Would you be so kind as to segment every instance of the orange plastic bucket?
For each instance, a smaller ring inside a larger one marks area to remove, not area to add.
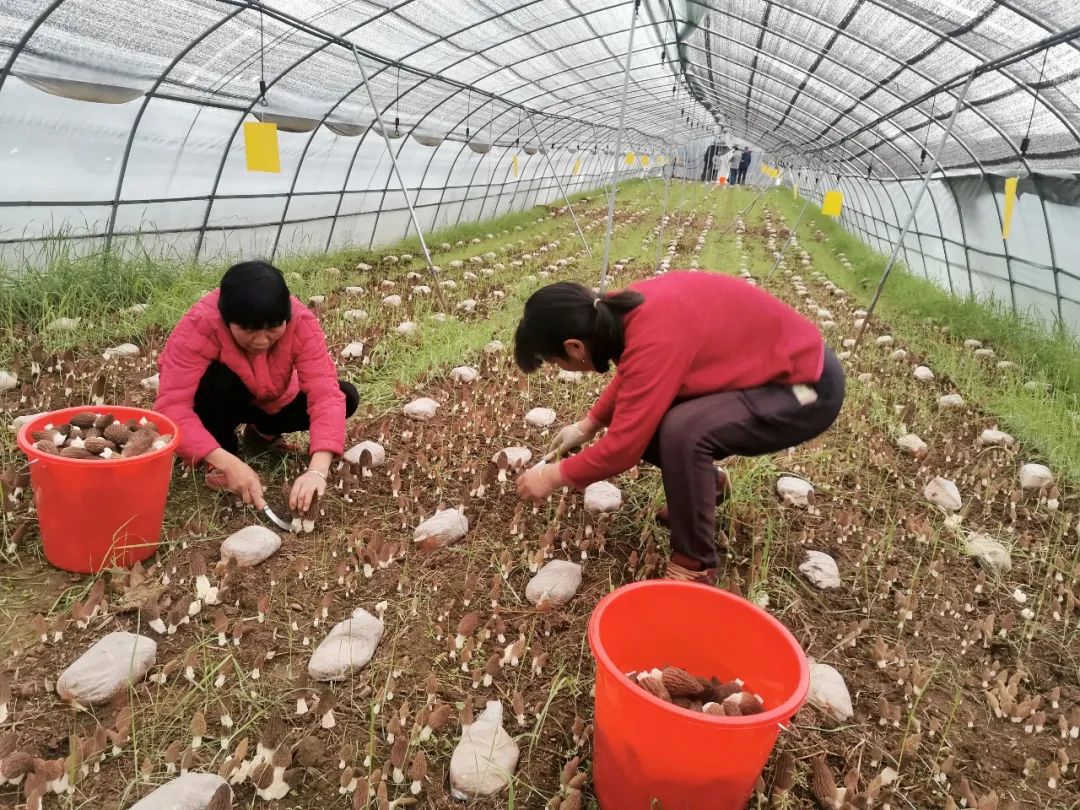
[[[804,702],[809,684],[809,665],[799,644],[783,625],[757,606],[726,591],[704,585],[660,580],[631,584],[611,592],[597,605],[589,621],[588,638],[596,664],[594,735],[594,784],[600,806],[606,810],[736,810],[745,806],[781,730]],[[654,697],[627,678],[625,673],[669,665],[682,667],[695,675],[744,680],[747,689],[762,696],[767,711],[747,717],[715,717],[685,710]]]
[[[151,556],[157,548],[161,533],[172,468],[174,451],[180,440],[179,427],[168,417],[152,411],[132,407],[103,406],[67,408],[43,415],[23,425],[17,436],[18,445],[30,460],[30,473],[44,553],[49,562],[58,568],[79,573],[92,573],[114,565],[128,567]],[[173,439],[166,447],[132,458],[103,461],[66,458],[44,453],[34,448],[31,434],[50,424],[59,425],[87,410],[112,414],[120,421],[145,418],[153,423],[162,435],[172,433]]]

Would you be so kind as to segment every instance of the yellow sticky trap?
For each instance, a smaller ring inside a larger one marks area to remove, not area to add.
[[[821,210],[822,215],[833,217],[839,217],[841,213],[843,204],[843,192],[838,190],[829,190],[825,194]]]
[[[1003,240],[1007,240],[1011,231],[1011,224],[1017,195],[1018,177],[1010,177],[1005,180],[1005,190],[1003,220],[1002,235]]]
[[[576,176],[579,175],[582,167],[582,163],[580,159],[576,159],[573,168],[572,172],[572,176]]]
[[[635,154],[632,152],[627,152],[625,158],[625,162],[627,166],[631,166],[635,164],[636,158]]]
[[[794,183],[792,189],[793,187],[793,198],[797,198],[799,189],[798,183]]]
[[[649,155],[643,155],[641,158],[641,165],[646,168],[650,165],[651,159]]]
[[[248,171],[257,172],[281,173],[277,126],[273,123],[253,122],[244,122],[244,134],[246,165]]]
[[[512,156],[512,168],[513,174],[515,178],[519,176],[519,160],[517,155]]]

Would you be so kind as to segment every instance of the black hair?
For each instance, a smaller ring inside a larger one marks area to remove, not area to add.
[[[600,372],[607,372],[610,363],[619,361],[624,348],[623,316],[644,302],[644,296],[636,291],[626,290],[600,297],[589,288],[575,282],[559,282],[544,287],[532,294],[527,301],[515,335],[515,360],[524,373],[536,371],[547,360],[567,357],[563,342],[574,339],[582,341],[587,348],[593,367]]]
[[[249,261],[232,265],[221,280],[218,308],[225,324],[235,324],[246,330],[256,330],[277,327],[291,319],[291,302],[289,289],[280,270],[265,261]]]

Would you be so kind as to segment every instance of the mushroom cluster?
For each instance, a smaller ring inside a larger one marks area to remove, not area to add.
[[[656,697],[684,709],[717,717],[735,717],[759,714],[765,710],[763,699],[758,695],[747,690],[743,681],[737,678],[724,682],[715,677],[698,677],[679,667],[668,666],[661,669],[657,668],[627,673],[627,677],[641,688]]]
[[[35,448],[40,452],[71,459],[88,460],[105,460],[137,457],[155,450],[164,449],[172,442],[172,434],[161,434],[155,424],[144,417],[138,420],[132,418],[123,423],[110,413],[96,413],[92,411],[84,411],[71,417],[68,422],[59,425],[47,424],[40,430],[32,433]]]

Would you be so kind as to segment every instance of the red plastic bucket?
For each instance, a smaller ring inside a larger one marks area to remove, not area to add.
[[[180,440],[179,427],[168,417],[152,411],[132,407],[103,406],[68,408],[45,414],[23,425],[17,436],[18,446],[30,459],[30,472],[44,554],[50,563],[61,569],[81,573],[94,573],[104,568],[116,565],[128,567],[153,555],[159,543],[171,475],[174,451]],[[61,425],[75,415],[89,410],[112,414],[120,421],[145,418],[154,424],[162,435],[172,433],[173,439],[166,447],[132,458],[103,461],[66,458],[44,453],[34,448],[31,434],[50,424]]]
[[[804,703],[809,683],[809,665],[799,643],[776,619],[749,602],[726,591],[704,585],[660,580],[626,585],[607,595],[595,608],[587,630],[596,668],[594,731],[594,785],[601,807],[607,810],[736,810],[745,806],[782,728]],[[696,675],[743,679],[748,690],[763,696],[766,712],[747,717],[715,717],[685,710],[656,698],[625,677],[627,672],[669,666],[679,666]]]

